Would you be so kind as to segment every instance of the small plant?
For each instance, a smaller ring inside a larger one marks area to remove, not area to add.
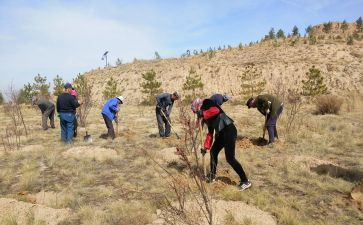
[[[87,118],[93,104],[91,99],[92,91],[93,86],[88,82],[85,75],[78,74],[76,78],[73,80],[74,86],[78,93],[78,98],[82,103],[82,104],[79,108],[78,114],[79,114],[80,125],[81,127],[85,127],[86,126]]]
[[[301,120],[297,121],[302,118],[301,113],[301,108],[303,103],[302,100],[301,96],[298,90],[299,89],[289,89],[287,92],[286,101],[287,99],[287,107],[286,111],[287,119],[286,126],[285,128],[287,133],[290,133],[294,131],[298,130],[300,123],[301,125],[300,121]]]
[[[354,43],[354,39],[352,35],[349,35],[347,38],[347,45],[353,45]]]
[[[266,84],[266,82],[262,77],[262,71],[258,69],[255,65],[256,64],[248,64],[244,69],[244,70],[240,78],[242,91],[241,93],[246,99],[259,94],[263,91]]]
[[[315,45],[317,43],[317,39],[316,36],[311,34],[311,36],[310,34],[308,38],[309,40],[309,44],[311,45]]]
[[[112,77],[107,81],[106,86],[103,92],[103,95],[104,99],[108,99],[114,97],[120,96],[122,92],[122,91],[118,89],[117,84],[117,83]]]
[[[183,90],[184,90],[191,93],[188,94],[185,99],[190,100],[196,98],[196,92],[203,89],[204,84],[202,83],[201,76],[197,74],[195,69],[192,66],[189,71],[189,75],[186,78],[186,80],[183,85]]]
[[[317,98],[315,103],[317,112],[315,113],[324,115],[327,114],[338,114],[340,110],[343,103],[343,100],[335,96],[331,95],[323,95],[325,96],[320,96]]]
[[[341,27],[340,27],[343,32],[344,33],[346,33],[344,32],[348,30],[348,25],[346,21],[344,20],[341,25]]]
[[[63,78],[61,78],[58,74],[53,80],[53,87],[54,85],[53,89],[54,89],[53,95],[58,96],[63,92],[64,88],[64,83]]]
[[[315,68],[315,66],[312,66],[306,74],[307,79],[302,81],[303,85],[302,90],[303,88],[303,95],[308,96],[312,96],[312,97],[320,95],[325,94],[328,92],[326,85],[324,83],[324,79],[319,69]]]
[[[143,103],[149,105],[154,104],[156,95],[161,92],[161,82],[158,82],[156,79],[156,74],[154,70],[151,70],[142,75],[143,80],[144,78],[144,82],[141,83],[142,93],[146,94]]]

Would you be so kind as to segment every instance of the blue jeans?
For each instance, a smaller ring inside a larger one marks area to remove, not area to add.
[[[75,122],[76,118],[74,113],[72,112],[61,112],[59,113],[60,117],[61,134],[61,138],[63,142],[68,144],[72,143],[74,134],[74,130]]]
[[[268,131],[269,139],[269,143],[273,143],[276,137],[277,139],[278,137],[278,135],[276,127],[277,120],[282,112],[283,110],[283,105],[281,105],[277,111],[275,115],[269,118],[268,118],[266,126]]]

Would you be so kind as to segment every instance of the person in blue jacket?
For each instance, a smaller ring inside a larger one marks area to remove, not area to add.
[[[119,97],[112,98],[107,101],[102,110],[102,113],[101,113],[105,122],[105,124],[108,130],[107,137],[109,137],[113,139],[115,138],[115,133],[112,122],[114,119],[116,123],[118,123],[117,112],[118,114],[120,104],[123,104],[124,100],[125,99],[121,96],[117,96]]]

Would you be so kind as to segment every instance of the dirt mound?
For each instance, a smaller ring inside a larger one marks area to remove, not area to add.
[[[69,149],[62,153],[63,156],[68,157],[72,157],[80,159],[88,158],[89,159],[94,159],[99,161],[103,161],[109,159],[115,158],[117,157],[117,153],[115,150],[111,149],[104,148],[96,146],[80,146],[78,147],[74,147]]]
[[[47,225],[55,225],[72,215],[70,209],[55,209],[47,207],[41,205],[22,202],[12,199],[4,198],[0,198],[0,221],[10,217],[16,219],[17,224],[21,225],[22,224],[29,224],[29,220],[33,222],[33,221],[42,222]]]
[[[363,180],[353,187],[353,188],[351,192],[351,197],[354,202],[357,203],[358,208],[362,211],[363,211]]]
[[[268,225],[276,225],[277,223],[274,217],[270,214],[257,208],[257,207],[247,204],[243,202],[235,201],[213,200],[212,206],[213,208],[213,214],[214,224],[228,224],[232,222],[236,224],[245,224]],[[169,214],[166,212],[157,213],[159,218],[152,224],[166,224],[165,220],[169,220],[166,216]],[[197,203],[193,202],[187,202],[185,205],[185,210],[190,211],[197,210],[199,207]],[[208,224],[204,217],[198,221],[204,221],[204,224]],[[175,224],[183,224],[178,222]],[[203,225],[203,222],[199,223]]]

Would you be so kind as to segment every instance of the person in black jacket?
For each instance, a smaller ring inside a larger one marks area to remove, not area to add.
[[[32,103],[33,105],[37,105],[41,111],[42,115],[42,128],[47,131],[48,127],[47,121],[49,117],[51,129],[52,128],[55,128],[54,121],[55,105],[46,98],[44,97],[34,96],[32,99]]]
[[[72,86],[70,83],[66,83],[64,87],[65,87],[65,92],[59,95],[57,101],[56,106],[58,114],[59,112],[61,131],[61,138],[63,142],[69,144],[73,142],[74,132],[74,126],[76,118],[75,115],[76,108],[80,106],[79,102],[71,95],[72,90]]]
[[[235,147],[237,136],[237,130],[234,124],[232,119],[227,116],[220,106],[210,99],[206,99],[202,101],[200,99],[196,99],[192,104],[192,108],[193,112],[197,114],[198,118],[208,125],[208,133],[205,140],[204,144],[204,148],[201,149],[201,153],[204,154],[210,149],[210,164],[211,170],[210,175],[208,178],[209,182],[214,182],[216,175],[216,170],[218,162],[218,156],[223,147],[225,150],[225,155],[227,162],[231,165],[235,172],[239,175],[240,179],[240,183],[238,186],[242,191],[250,187],[251,187],[251,183],[248,179],[240,163],[236,160],[235,155]],[[215,140],[213,144],[213,134],[215,134]]]

